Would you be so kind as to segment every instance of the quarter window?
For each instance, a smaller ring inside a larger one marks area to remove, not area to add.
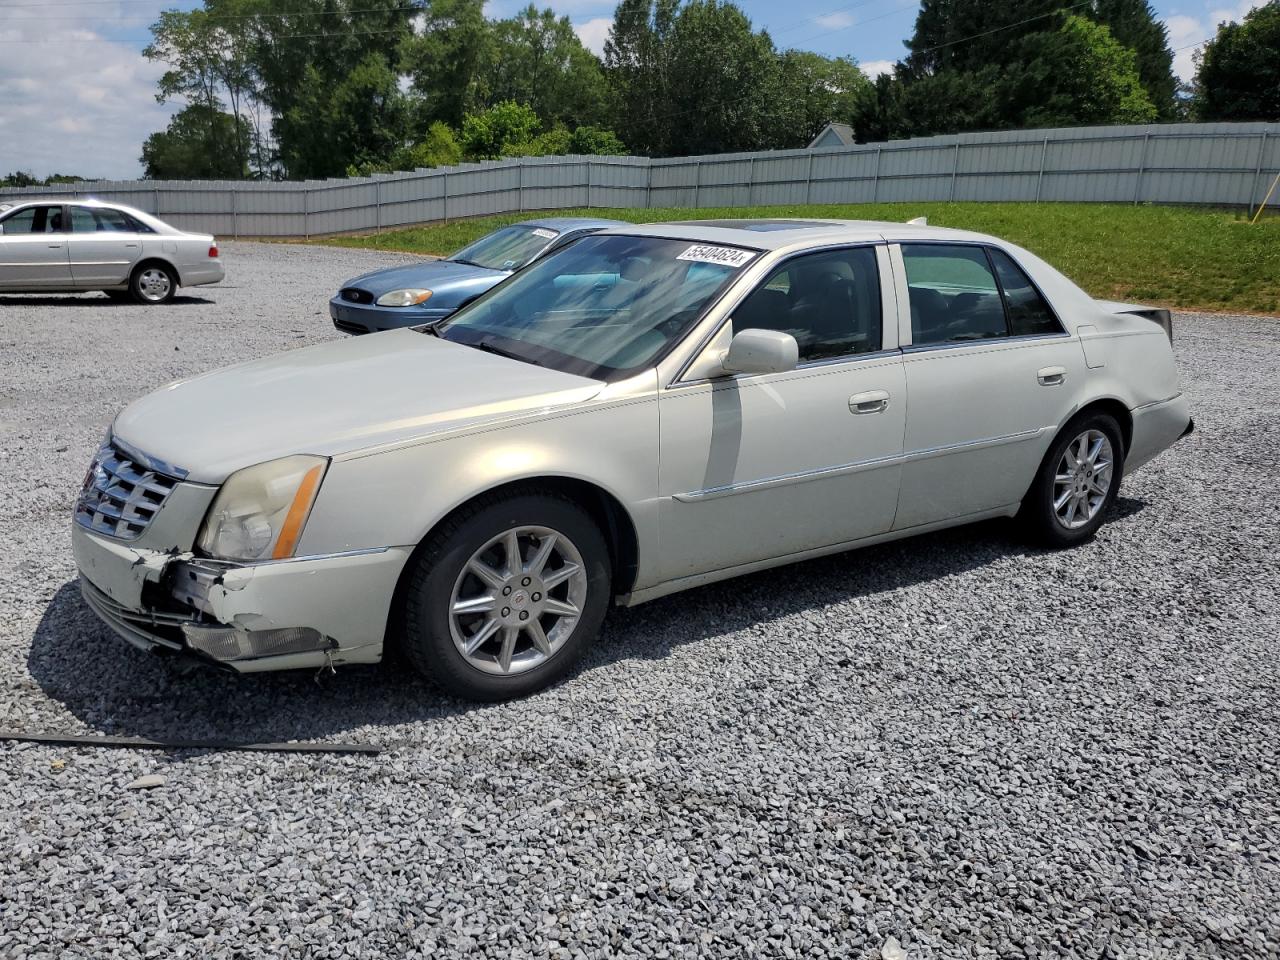
[[[1056,316],[1024,271],[1003,251],[993,247],[988,249],[1005,296],[1011,332],[1015,336],[1026,336],[1062,333],[1063,329]]]
[[[912,343],[918,345],[968,341],[1007,336],[1008,332],[1003,301],[985,251],[982,247],[942,244],[901,244],[909,291],[912,328]]]
[[[769,329],[788,333],[796,338],[801,362],[849,356],[881,350],[882,338],[882,315],[878,265],[874,248],[868,246],[811,254],[789,260],[774,271],[735,309],[732,320],[734,333],[744,329]]]

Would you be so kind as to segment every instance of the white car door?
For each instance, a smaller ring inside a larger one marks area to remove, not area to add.
[[[69,242],[71,272],[77,287],[92,289],[96,285],[122,285],[128,278],[131,268],[141,254],[141,239],[129,217],[121,211],[108,208],[71,205],[71,231]]]
[[[63,206],[55,204],[20,208],[0,220],[0,289],[31,289],[36,288],[67,289],[71,284],[66,235],[63,231]]]
[[[669,386],[660,396],[660,532],[663,579],[669,580],[804,552],[889,531],[897,502],[905,411],[903,365],[897,349],[896,309],[886,246],[863,245],[804,254],[781,263],[734,310],[727,329],[711,341],[720,348],[734,331],[750,328],[781,330],[796,336],[801,351],[798,368],[781,373],[686,380]]]
[[[1059,424],[1070,411],[1071,393],[1064,385],[1078,382],[1085,372],[1083,355],[1029,277],[1000,249],[977,244],[905,242],[892,252],[905,278],[911,321],[904,354],[908,408],[901,493],[895,530],[972,515],[1017,504],[1024,495]]]

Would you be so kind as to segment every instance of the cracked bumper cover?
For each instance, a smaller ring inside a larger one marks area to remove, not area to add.
[[[375,662],[380,659],[390,605],[399,575],[411,551],[403,547],[253,564],[238,564],[204,559],[187,552],[160,552],[109,540],[72,523],[73,548],[86,602],[113,631],[138,648],[164,653],[195,654],[244,672],[300,668],[346,663]],[[314,649],[278,654],[255,655],[256,639],[274,635]],[[202,640],[216,635],[224,642],[213,645]],[[199,638],[200,648],[191,647],[192,637]]]

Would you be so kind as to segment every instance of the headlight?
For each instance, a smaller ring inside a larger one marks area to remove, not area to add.
[[[293,556],[328,464],[327,458],[298,455],[260,464],[237,471],[223,483],[206,517],[199,539],[199,547],[210,556],[222,559],[244,561],[287,558]]]
[[[409,288],[392,291],[381,296],[376,301],[377,305],[392,307],[404,307],[416,305],[426,302],[432,296],[432,291],[428,289]]]

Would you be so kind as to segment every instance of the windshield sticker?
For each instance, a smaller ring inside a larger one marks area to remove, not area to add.
[[[754,258],[754,252],[734,248],[709,245],[698,244],[690,247],[678,256],[676,260],[710,263],[736,268],[740,268]]]
[[[554,231],[542,228],[536,228],[531,231],[533,235],[545,239],[554,239],[558,234]]]

